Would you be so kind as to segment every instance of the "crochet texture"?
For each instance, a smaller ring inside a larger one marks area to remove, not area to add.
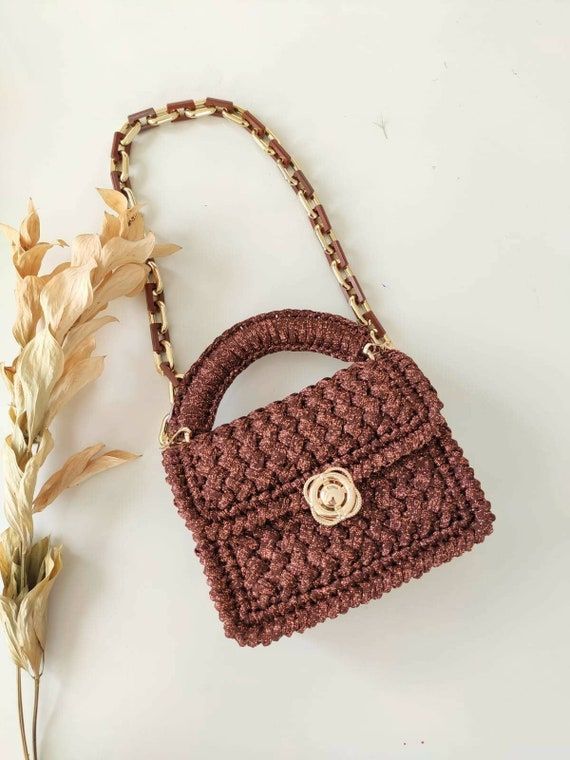
[[[337,315],[288,310],[258,316],[240,323],[219,337],[191,368],[178,388],[169,432],[188,425],[194,433],[190,441],[166,448],[162,456],[177,508],[191,530],[225,631],[242,645],[266,645],[284,635],[291,635],[377,597],[466,551],[492,531],[493,516],[479,484],[445,422],[435,390],[411,358],[396,350],[383,351],[374,361],[365,359],[361,349],[368,339],[366,330]],[[350,366],[298,393],[211,430],[220,398],[233,379],[256,358],[280,350],[324,352],[352,362]],[[303,495],[304,481],[331,466],[347,468],[362,496],[362,509],[356,515],[332,527],[317,524]]]

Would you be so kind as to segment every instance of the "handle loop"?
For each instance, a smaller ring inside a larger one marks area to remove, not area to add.
[[[311,184],[297,163],[285,149],[274,133],[250,112],[226,100],[209,97],[203,100],[186,100],[170,103],[160,109],[150,108],[132,114],[114,135],[111,150],[111,180],[114,188],[124,193],[131,208],[135,203],[130,176],[130,157],[133,141],[139,133],[168,123],[189,121],[208,116],[223,118],[244,128],[265,153],[272,157],[285,179],[295,192],[305,211],[335,277],[352,310],[356,320],[368,330],[372,347],[390,348],[392,345],[383,327],[368,302],[361,286],[351,268],[345,253],[333,230],[327,215]],[[151,337],[158,371],[167,377],[171,385],[171,398],[180,378],[174,367],[174,360],[168,330],[162,283],[156,262],[151,262],[146,293],[151,325]]]
[[[165,427],[167,445],[188,440],[191,435],[211,430],[220,403],[226,391],[238,375],[259,358],[282,351],[305,351],[325,354],[346,362],[367,361],[363,348],[369,337],[366,328],[339,315],[311,311],[286,309],[255,316],[234,325],[217,338],[203,353],[180,382],[175,394],[174,407]]]

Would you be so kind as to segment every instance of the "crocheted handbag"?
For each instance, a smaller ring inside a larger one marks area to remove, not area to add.
[[[167,324],[162,283],[155,262],[151,267],[146,293],[157,365],[170,382],[173,407],[162,428],[163,461],[177,508],[191,530],[225,631],[242,645],[266,645],[284,635],[291,635],[375,598],[472,548],[492,531],[493,516],[479,484],[445,422],[436,392],[412,359],[394,348],[368,303],[310,183],[271,131],[249,112],[228,101],[210,98],[202,101],[183,101],[133,114],[113,139],[113,184],[134,204],[128,173],[129,146],[136,132],[170,122],[215,115],[238,124],[273,158],[301,202],[357,321],[353,322],[336,315],[299,310],[283,310],[252,317],[227,330],[211,344],[183,377],[175,372]],[[314,351],[339,358],[350,365],[314,385],[224,425],[213,427],[220,399],[235,377],[257,358],[279,351]]]

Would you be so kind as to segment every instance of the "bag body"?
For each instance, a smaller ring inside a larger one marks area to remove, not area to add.
[[[163,460],[178,510],[192,533],[226,634],[244,645],[268,644],[282,636],[302,631],[379,596],[468,550],[491,532],[493,516],[477,480],[440,413],[442,406],[431,384],[410,357],[392,348],[369,360],[362,351],[368,337],[366,330],[339,316],[290,310],[261,315],[240,323],[222,335],[195,363],[177,389],[170,429],[191,428],[192,439],[164,449]],[[257,358],[277,350],[311,350],[329,354],[353,363],[314,385],[212,430],[212,424],[222,394],[236,375]],[[316,521],[303,490],[307,480],[336,467],[349,474],[363,501],[358,513],[331,526]]]
[[[284,635],[303,630],[377,597],[470,549],[492,531],[493,516],[479,484],[441,414],[442,406],[433,388],[412,359],[393,347],[354,273],[312,184],[275,135],[252,113],[226,100],[207,98],[201,101],[185,100],[131,114],[112,139],[111,176],[113,187],[125,195],[128,208],[137,209],[130,181],[130,156],[133,139],[141,132],[174,122],[192,121],[205,116],[218,117],[242,127],[274,162],[297,196],[356,321],[335,315],[299,310],[283,310],[253,317],[231,328],[212,343],[184,376],[175,369],[161,275],[155,261],[151,259],[145,290],[156,369],[169,381],[172,410],[164,419],[160,436],[164,465],[177,508],[191,531],[226,634],[244,645],[268,644]],[[310,387],[224,425],[213,428],[220,399],[235,377],[256,359],[278,351],[315,351],[346,361],[348,366]]]

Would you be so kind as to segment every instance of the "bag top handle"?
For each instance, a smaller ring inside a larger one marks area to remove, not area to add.
[[[365,348],[370,337],[365,327],[339,315],[304,310],[286,309],[254,316],[234,325],[217,338],[213,342],[194,363],[177,387],[172,413],[167,423],[163,443],[167,447],[183,431],[192,436],[212,429],[218,408],[223,396],[237,376],[255,361],[267,355],[283,351],[322,353],[346,362],[366,361]]]
[[[292,187],[305,211],[333,272],[358,322],[369,330],[371,345],[380,349],[392,347],[382,325],[371,308],[361,287],[333,230],[327,215],[312,186],[291,155],[285,150],[275,134],[250,112],[226,100],[209,97],[203,100],[186,100],[170,103],[160,109],[150,108],[131,114],[119,130],[114,133],[111,151],[111,179],[113,187],[125,195],[130,207],[136,205],[130,178],[130,154],[133,141],[139,133],[167,123],[189,121],[208,116],[223,118],[244,128],[265,153],[272,157],[288,184]],[[164,291],[159,269],[152,259],[149,263],[149,274],[145,291],[150,320],[151,337],[157,370],[169,380],[171,397],[182,376],[176,372],[165,306]]]

